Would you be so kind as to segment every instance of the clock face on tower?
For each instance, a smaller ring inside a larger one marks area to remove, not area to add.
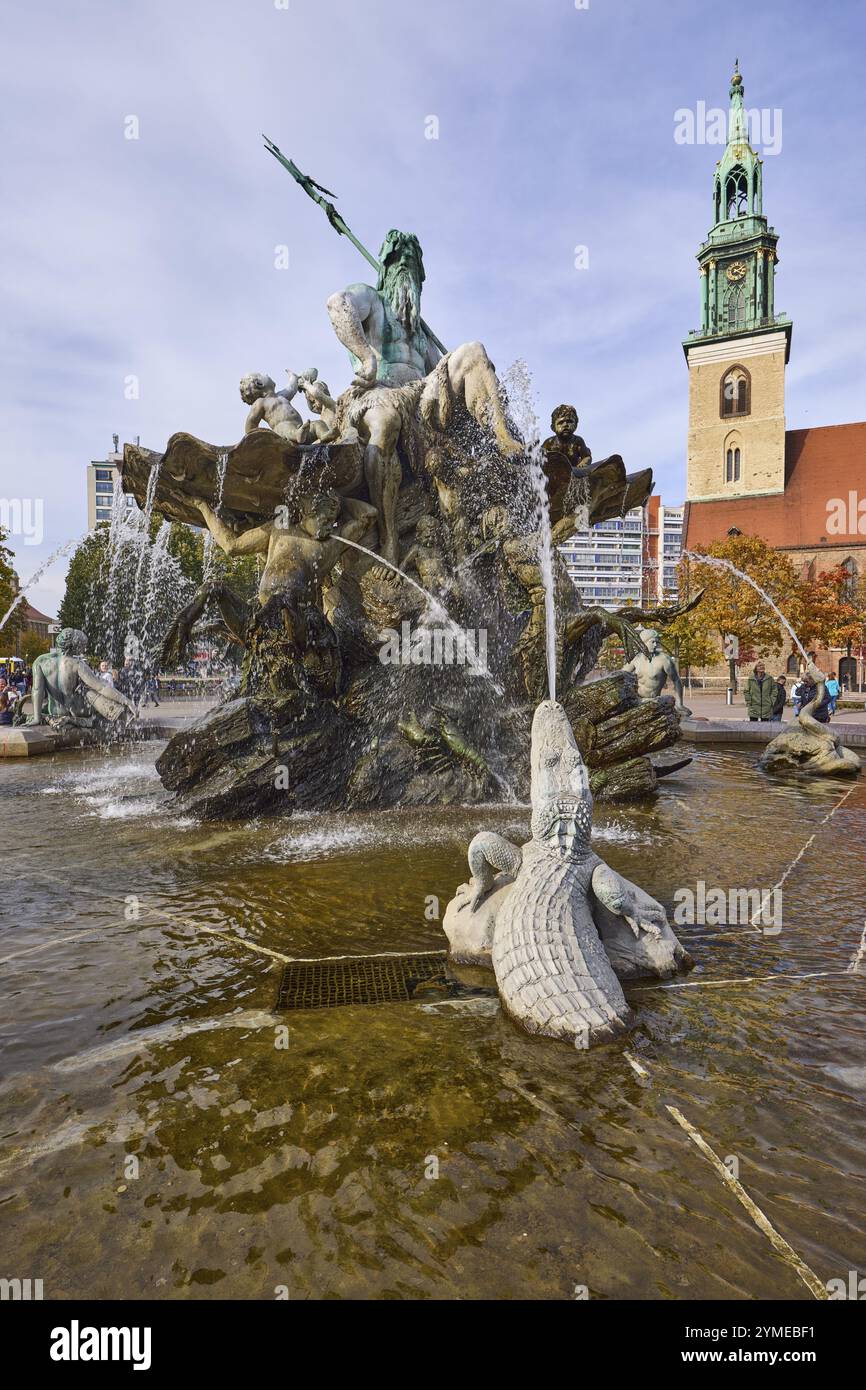
[[[730,283],[734,284],[743,280],[747,272],[747,267],[745,261],[739,260],[730,264],[726,269],[726,275],[727,279]]]

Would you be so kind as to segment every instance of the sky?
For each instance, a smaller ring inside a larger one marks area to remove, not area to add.
[[[677,142],[678,112],[727,107],[730,75],[739,56],[747,106],[767,111],[763,209],[780,235],[775,306],[794,322],[786,408],[789,429],[866,419],[863,347],[866,84],[862,80],[866,11],[851,0],[776,0],[711,7],[692,0],[267,0],[48,0],[3,7],[0,116],[0,352],[0,497],[43,503],[44,534],[40,545],[9,538],[23,583],[56,547],[86,531],[86,464],[110,451],[113,432],[157,450],[180,428],[220,445],[240,438],[245,414],[237,383],[246,372],[317,368],[336,395],[352,374],[324,310],[331,292],[369,276],[363,259],[262,147],[263,131],[306,172],[339,195],[337,206],[354,232],[374,253],[391,226],[418,233],[425,257],[424,318],[448,346],[480,338],[502,375],[517,359],[528,364],[543,434],[553,405],[573,401],[595,458],[618,451],[631,471],[651,465],[664,502],[680,503],[685,491],[687,373],[680,340],[698,323],[697,249],[709,230],[716,144]],[[54,617],[68,562],[60,560],[27,596]]]

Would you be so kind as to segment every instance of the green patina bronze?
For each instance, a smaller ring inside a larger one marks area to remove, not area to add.
[[[713,223],[697,255],[701,278],[701,324],[684,342],[686,349],[701,340],[783,330],[787,339],[786,355],[790,350],[792,326],[787,316],[775,313],[774,288],[778,235],[763,214],[763,163],[749,141],[748,115],[744,103],[744,86],[737,61],[729,90],[730,104],[726,148],[713,174]]]

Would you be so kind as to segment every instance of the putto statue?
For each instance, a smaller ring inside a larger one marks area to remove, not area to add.
[[[331,396],[326,384],[318,380],[318,370],[313,368],[299,375],[287,369],[287,386],[278,392],[272,378],[262,373],[251,373],[241,378],[240,397],[249,408],[244,427],[245,434],[252,433],[264,424],[288,442],[300,445],[331,443],[341,438],[337,417],[337,403]],[[306,422],[291,403],[300,389],[309,407],[322,418]],[[354,442],[357,438],[355,430],[342,435],[342,443]]]
[[[576,434],[578,415],[574,405],[562,404],[554,409],[551,416],[551,425],[554,433],[544,441],[542,447],[550,501],[551,522],[555,525],[570,506],[582,503],[580,524],[584,529],[617,515],[623,515],[633,507],[642,506],[652,491],[652,469],[645,469],[633,474],[627,474],[621,456],[615,455],[593,463],[591,451],[582,437]]]
[[[83,654],[87,649],[87,635],[79,630],[65,627],[57,635],[54,648],[36,658],[33,665],[32,714],[27,721],[28,725],[50,724],[54,728],[76,727],[91,728],[102,721],[112,724],[135,715],[135,708],[127,697],[101,680],[84,659]]]

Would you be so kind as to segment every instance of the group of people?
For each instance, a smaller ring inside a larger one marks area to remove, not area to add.
[[[13,724],[16,707],[18,703],[27,693],[30,687],[32,677],[28,669],[22,667],[17,671],[13,671],[6,675],[0,675],[0,726],[9,726]]]
[[[112,668],[108,660],[103,660],[99,663],[98,676],[106,684],[119,691],[129,699],[140,709],[151,703],[159,707],[159,689],[157,675],[150,666],[140,664],[131,657],[127,657],[122,668]]]
[[[781,720],[788,697],[785,675],[774,677],[767,674],[764,662],[757,662],[745,688],[745,701],[751,722]],[[809,712],[821,723],[827,723],[836,710],[836,704],[841,692],[840,684],[835,674],[831,673],[825,684],[823,697],[820,703]],[[797,678],[792,687],[790,697],[794,715],[799,715],[800,711],[813,702],[817,693],[817,687],[805,672]]]

